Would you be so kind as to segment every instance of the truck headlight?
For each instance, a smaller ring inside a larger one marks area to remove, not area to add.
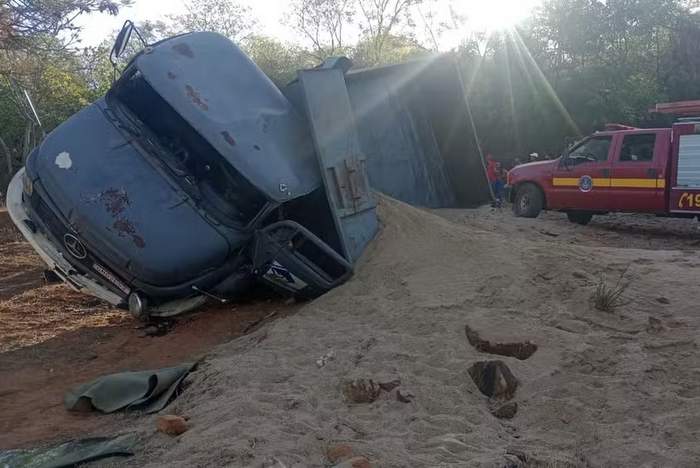
[[[32,181],[25,172],[23,175],[22,180],[23,192],[27,197],[31,197],[33,193],[33,183]]]

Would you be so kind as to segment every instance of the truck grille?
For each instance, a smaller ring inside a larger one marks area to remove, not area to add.
[[[64,237],[67,234],[75,235],[65,222],[62,221],[41,197],[35,189],[30,199],[30,205],[33,212],[38,219],[39,223],[43,225],[48,235],[52,238],[57,249],[63,253],[63,257],[74,267],[79,271],[83,273],[89,272],[92,277],[97,280],[104,286],[116,293],[122,296],[128,294],[128,286],[123,282],[117,279],[118,275],[111,273],[103,266],[104,264],[93,255],[88,247],[83,244],[85,248],[85,257],[79,258],[69,252],[64,244]],[[109,273],[110,278],[105,278],[106,274],[99,270],[105,271]],[[117,281],[119,285],[115,284]]]

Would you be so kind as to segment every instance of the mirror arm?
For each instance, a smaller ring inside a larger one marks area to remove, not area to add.
[[[145,40],[136,26],[132,23],[133,27],[133,31],[137,33],[136,34],[142,44],[144,48],[149,46],[149,45]]]

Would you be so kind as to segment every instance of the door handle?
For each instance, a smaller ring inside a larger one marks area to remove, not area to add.
[[[609,169],[606,168],[601,170],[601,175],[604,177],[609,177],[610,175],[610,169]]]
[[[653,168],[648,168],[647,171],[647,177],[650,178],[657,178],[658,173],[657,169]]]

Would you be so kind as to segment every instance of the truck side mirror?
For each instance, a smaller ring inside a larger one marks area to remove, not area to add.
[[[570,161],[568,157],[568,154],[565,153],[560,157],[558,166],[561,168],[565,168],[567,169],[571,166]]]
[[[130,20],[126,20],[122,28],[116,38],[112,49],[110,53],[110,60],[115,67],[116,65],[116,60],[123,54],[127,47],[134,29],[134,24]]]

